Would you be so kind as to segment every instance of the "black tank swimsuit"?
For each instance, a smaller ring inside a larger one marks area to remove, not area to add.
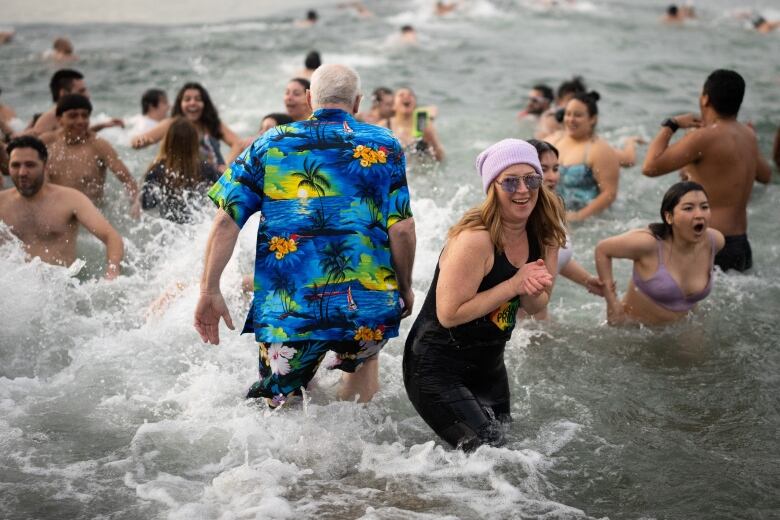
[[[487,315],[449,329],[439,323],[436,313],[436,289],[439,273],[438,262],[433,280],[421,310],[407,338],[403,361],[404,382],[409,399],[427,424],[443,439],[453,446],[469,451],[483,444],[499,445],[503,442],[503,424],[510,421],[510,395],[503,355],[505,345],[511,336],[520,304],[518,296],[506,302]],[[494,252],[494,265],[479,285],[478,292],[483,292],[512,277],[519,270],[511,264],[503,253]],[[529,235],[529,263],[540,258],[537,241]]]

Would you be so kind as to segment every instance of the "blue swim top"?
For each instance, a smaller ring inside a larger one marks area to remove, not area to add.
[[[711,255],[709,267],[710,274],[707,285],[699,292],[686,296],[666,268],[663,259],[663,241],[657,238],[658,262],[658,267],[655,273],[647,280],[642,280],[634,267],[632,278],[634,285],[646,296],[657,305],[673,312],[688,312],[700,301],[710,294],[712,286],[712,272],[716,250],[714,238],[712,234],[708,232],[711,245]]]
[[[583,162],[565,166],[559,165],[560,180],[558,186],[558,190],[564,201],[567,210],[576,211],[583,208],[599,195],[600,191],[592,170],[587,164],[587,159],[590,143],[586,145]]]

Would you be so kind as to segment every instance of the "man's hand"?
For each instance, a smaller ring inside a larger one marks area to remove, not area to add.
[[[400,293],[401,303],[402,307],[401,320],[411,315],[413,309],[414,303],[414,292],[410,287],[409,289]]]
[[[111,127],[119,127],[124,128],[125,126],[124,121],[118,118],[113,118],[104,122],[95,124],[89,128],[90,130],[95,133]]]
[[[199,300],[196,306],[194,320],[194,326],[204,342],[219,345],[219,322],[222,317],[230,330],[235,330],[232,320],[222,294],[219,291],[214,293],[201,293]]]
[[[692,113],[688,113],[686,114],[677,115],[673,118],[680,128],[686,129],[691,128],[698,128],[702,126],[702,122],[699,116]]]
[[[105,276],[106,280],[113,280],[117,278],[120,274],[121,270],[120,266],[116,264],[109,263],[106,269]]]

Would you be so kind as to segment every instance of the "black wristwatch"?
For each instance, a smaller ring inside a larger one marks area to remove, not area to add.
[[[661,126],[670,128],[673,133],[677,131],[679,129],[679,125],[675,119],[671,118],[666,118],[661,124]]]

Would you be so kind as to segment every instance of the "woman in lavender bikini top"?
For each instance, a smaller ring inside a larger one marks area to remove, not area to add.
[[[661,222],[603,240],[597,245],[595,254],[597,271],[605,287],[613,287],[612,258],[624,258],[633,260],[633,273],[624,298],[620,301],[614,291],[606,291],[608,323],[615,325],[631,320],[648,325],[661,325],[679,320],[695,308],[696,304],[709,295],[712,288],[714,255],[723,247],[725,239],[719,231],[709,228],[710,212],[707,196],[702,186],[693,182],[681,182],[672,186],[665,194],[661,206]]]

